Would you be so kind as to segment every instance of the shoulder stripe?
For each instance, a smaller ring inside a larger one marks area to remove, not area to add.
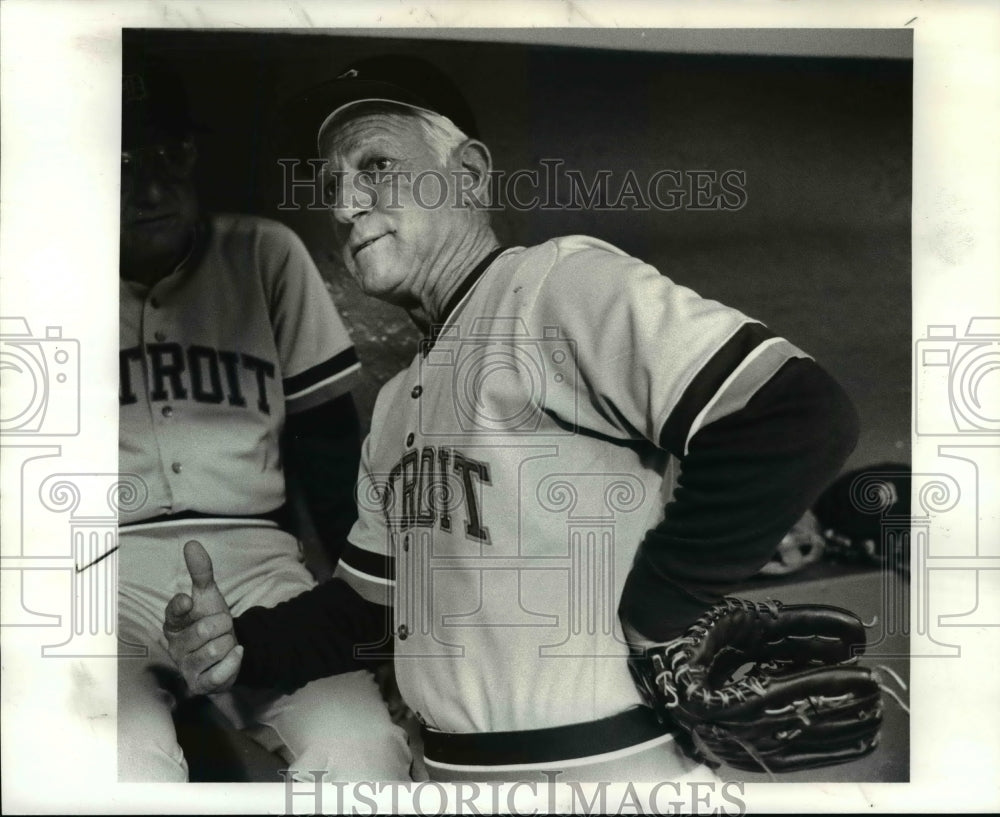
[[[376,554],[358,547],[348,541],[340,558],[340,565],[354,574],[372,581],[383,583],[395,582],[395,560],[389,556]]]
[[[750,353],[725,381],[692,423],[685,442],[685,455],[690,441],[701,428],[721,418],[732,414],[745,407],[750,400],[777,372],[790,358],[812,358],[800,349],[781,337],[775,337],[765,341]]]
[[[301,399],[319,390],[327,387],[334,383],[344,379],[349,375],[361,370],[361,362],[357,362],[352,365],[325,379],[312,385],[291,394],[286,393],[286,399],[291,400]]]
[[[325,403],[333,401],[349,394],[357,385],[361,369],[360,363],[332,378],[290,398],[286,398],[286,411],[290,415],[308,411]]]
[[[343,569],[351,575],[369,582],[373,582],[381,585],[390,586],[394,585],[394,579],[378,578],[358,570],[354,568],[349,564],[341,560],[338,564],[338,567]]]
[[[358,369],[360,365],[355,349],[351,346],[329,359],[299,374],[284,379],[282,384],[286,400],[291,400],[301,397]]]
[[[678,456],[683,455],[690,435],[690,431],[695,421],[729,378],[752,352],[763,343],[776,336],[761,323],[748,323],[742,325],[719,349],[692,380],[671,412],[661,430],[659,443],[662,448]]]

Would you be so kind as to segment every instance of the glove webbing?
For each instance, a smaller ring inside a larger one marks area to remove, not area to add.
[[[767,679],[752,674],[730,684],[727,690],[710,690],[690,675],[690,648],[706,637],[710,628],[725,614],[741,607],[749,611],[777,617],[782,606],[780,601],[756,602],[726,596],[721,602],[711,608],[691,626],[686,634],[664,645],[664,654],[651,656],[656,674],[653,679],[664,698],[662,703],[668,710],[679,706],[678,686],[682,687],[689,700],[697,696],[707,704],[717,702],[726,705],[733,699],[743,702],[751,693],[763,697],[766,693]],[[714,725],[715,734],[725,737],[740,747],[775,783],[778,779],[754,747],[723,726]],[[710,765],[719,766],[724,763],[714,752],[695,728],[691,733],[691,739],[697,751]],[[806,701],[816,711],[825,705],[841,703],[851,698],[850,694],[833,698],[811,697]],[[805,707],[791,704],[778,710],[766,710],[768,714],[781,714],[794,711],[805,724],[810,723]],[[886,685],[878,673],[873,673],[879,688],[890,695],[905,712],[910,711],[895,691]],[[898,675],[886,665],[877,666],[891,675],[905,691],[906,685]],[[791,662],[760,663],[761,667]],[[856,656],[845,663],[856,663],[860,657]],[[798,732],[792,731],[786,737],[793,738]],[[878,745],[877,734],[872,745]]]
[[[731,699],[743,701],[752,693],[763,697],[767,680],[756,676],[747,676],[730,684],[727,690],[710,690],[690,675],[690,653],[686,648],[695,645],[707,635],[710,628],[725,614],[740,608],[777,617],[782,604],[771,600],[757,603],[744,599],[725,597],[722,601],[711,608],[690,627],[687,634],[671,641],[665,647],[670,664],[669,668],[662,663],[658,655],[653,656],[653,664],[657,672],[654,680],[666,698],[665,707],[675,708],[679,702],[677,687],[682,686],[687,697],[692,700],[697,694],[706,704],[717,702],[727,706]],[[678,670],[677,665],[683,661],[683,665]]]

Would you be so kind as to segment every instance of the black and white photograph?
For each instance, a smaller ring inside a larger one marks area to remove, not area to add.
[[[4,58],[4,170],[45,147],[78,202],[90,183],[102,226],[81,238],[82,265],[101,282],[83,298],[73,276],[11,278],[13,252],[40,229],[25,182],[4,186],[3,425],[4,487],[4,761],[7,766],[46,686],[68,711],[62,749],[91,756],[84,810],[328,813],[733,813],[927,808],[947,765],[975,776],[998,751],[971,694],[944,691],[957,675],[984,674],[998,625],[994,512],[1000,307],[984,264],[998,260],[982,229],[996,211],[995,190],[968,195],[997,172],[995,156],[963,161],[960,185],[920,167],[953,146],[926,125],[948,110],[921,70],[919,4],[898,3],[898,20],[700,18],[642,25],[637,15],[558,22],[433,17],[430,7],[371,19],[303,6],[245,22],[183,2],[117,19],[70,41],[101,68],[74,93],[99,95],[105,117],[83,128],[51,128],[48,145],[9,135],[35,94]],[[49,813],[68,800],[6,779],[5,812]],[[996,784],[986,776],[949,803],[958,812],[997,802]],[[979,759],[935,759],[963,739],[937,735],[962,719]],[[32,263],[63,263],[65,236],[56,229]],[[58,711],[28,743],[36,758],[60,731]],[[977,17],[943,18],[934,31],[947,43]],[[91,160],[75,173],[71,145]]]

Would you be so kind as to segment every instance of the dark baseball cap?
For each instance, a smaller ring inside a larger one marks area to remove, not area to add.
[[[186,91],[178,76],[167,67],[146,61],[125,62],[123,67],[122,84],[122,148],[133,148],[155,143],[166,138],[184,138],[204,129],[192,116]]]
[[[434,65],[418,57],[398,55],[386,55],[362,59],[349,65],[334,79],[308,90],[294,104],[296,122],[310,134],[311,144],[315,146],[320,127],[348,107],[361,102],[372,101],[394,102],[439,114],[445,117],[470,137],[478,137],[478,131],[470,108],[459,90],[449,77]]]

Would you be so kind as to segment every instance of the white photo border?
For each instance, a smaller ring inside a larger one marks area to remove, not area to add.
[[[913,246],[913,340],[928,339],[928,327],[953,326],[961,338],[972,318],[1000,316],[1000,196],[1000,161],[993,141],[1000,130],[997,79],[1000,74],[1000,10],[986,2],[807,2],[788,3],[514,2],[493,5],[453,2],[268,3],[254,2],[7,1],[0,6],[2,41],[2,190],[0,194],[0,308],[4,317],[21,316],[34,336],[56,340],[60,329],[69,355],[79,352],[79,418],[47,437],[3,440],[3,591],[19,594],[27,581],[64,604],[72,577],[59,555],[27,559],[22,544],[29,539],[57,535],[32,513],[38,498],[20,496],[18,489],[26,463],[45,457],[54,478],[66,474],[108,479],[117,473],[116,328],[117,205],[121,37],[122,27],[265,28],[421,28],[419,36],[448,36],[447,27],[538,26],[540,41],[565,36],[584,46],[592,28],[912,28],[914,37]],[[960,657],[912,661],[911,782],[907,784],[748,784],[743,796],[749,811],[871,811],[980,811],[1000,808],[995,772],[1000,763],[995,687],[1000,642],[1000,594],[991,560],[999,539],[995,501],[1000,445],[997,434],[952,438],[913,434],[913,472],[954,473],[972,503],[967,528],[933,531],[935,556],[972,553],[978,560],[931,572],[931,625],[974,608],[964,627],[948,629],[949,642],[961,645]],[[128,785],[115,782],[115,662],[105,657],[43,655],[45,613],[34,611],[21,626],[3,627],[3,812],[283,813],[286,795],[281,784]],[[546,809],[547,799],[522,790],[518,807]],[[383,809],[392,808],[391,792],[370,793]],[[54,482],[47,503],[68,502]],[[916,363],[914,396],[920,400],[920,363]],[[974,467],[958,466],[956,448]]]

